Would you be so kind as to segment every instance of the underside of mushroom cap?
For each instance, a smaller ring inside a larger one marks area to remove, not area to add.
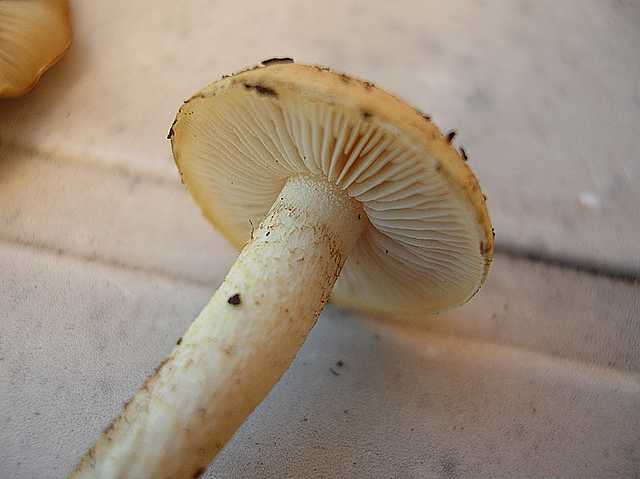
[[[183,104],[169,133],[176,162],[186,185],[209,220],[237,247],[242,247],[249,237],[251,224],[259,225],[289,177],[306,174],[325,179],[362,204],[368,226],[348,259],[334,289],[332,300],[338,304],[387,315],[410,316],[439,311],[469,301],[485,280],[493,254],[493,233],[484,197],[470,168],[428,117],[374,85],[325,68],[280,62],[274,62],[215,81]]]
[[[0,97],[12,97],[24,94],[33,88],[43,73],[59,59],[71,43],[72,37],[67,0],[1,0],[0,5]]]

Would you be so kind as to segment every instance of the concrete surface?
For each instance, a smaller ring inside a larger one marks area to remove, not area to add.
[[[63,157],[49,156],[0,145],[0,194],[0,240],[17,243],[114,264],[198,283],[221,281],[236,255],[235,251],[203,220],[197,207],[180,182],[176,179],[158,180],[117,170],[108,170],[90,163],[70,161]]]
[[[639,149],[640,118],[639,3],[620,1],[363,2],[334,0],[313,5],[290,1],[234,3],[195,1],[161,2],[73,2],[76,44],[30,96],[0,103],[0,425],[0,478],[64,477],[87,446],[167,352],[221,280],[236,254],[205,222],[179,182],[164,137],[180,102],[209,80],[269,56],[289,54],[300,60],[331,65],[375,81],[431,113],[444,130],[456,128],[487,195],[501,251],[526,252],[629,276],[640,275]],[[469,305],[419,324],[392,323],[329,307],[291,369],[218,458],[205,477],[396,477],[400,478],[525,477],[632,477],[640,473],[640,294],[638,283],[528,261],[498,253],[487,285]]]
[[[498,256],[492,277],[479,300],[419,327],[389,323],[330,307],[319,321],[290,371],[234,438],[205,477],[227,478],[244,477],[629,477],[640,470],[640,335],[638,286]],[[75,461],[171,348],[211,293],[212,289],[10,243],[0,245],[0,263],[6,267],[0,292],[0,365],[0,433],[2,478],[65,477]],[[538,293],[538,297],[523,295],[516,278],[527,278],[526,287]],[[615,314],[604,303],[626,305]]]

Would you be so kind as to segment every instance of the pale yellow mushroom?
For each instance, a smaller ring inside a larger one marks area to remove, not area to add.
[[[213,83],[186,101],[169,133],[174,156],[184,182],[205,215],[242,252],[227,277],[169,357],[129,402],[122,415],[108,428],[81,461],[73,478],[197,478],[288,368],[330,296],[339,304],[392,316],[417,316],[468,302],[485,280],[493,253],[493,234],[485,202],[475,177],[463,159],[430,120],[395,97],[368,83],[318,67],[299,65],[283,60],[270,62]],[[260,226],[253,232],[250,223]]]
[[[0,0],[0,97],[13,97],[23,95],[32,89],[45,71],[58,61],[71,43],[72,35],[67,0]]]

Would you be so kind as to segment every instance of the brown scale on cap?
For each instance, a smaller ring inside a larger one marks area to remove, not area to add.
[[[272,88],[259,84],[244,83],[244,87],[248,90],[255,90],[259,95],[268,96],[272,97],[277,98],[278,96],[277,92]]]
[[[166,138],[170,140],[171,139],[173,138],[174,132],[174,127],[176,123],[177,119],[174,119],[174,120],[171,126],[167,136]]]
[[[271,58],[261,61],[262,65],[267,66],[278,64],[285,64],[294,63],[294,59],[293,58],[285,57],[273,57],[275,58]]]
[[[193,473],[192,478],[192,479],[196,479],[203,475],[206,470],[206,468],[204,467],[200,467]]]

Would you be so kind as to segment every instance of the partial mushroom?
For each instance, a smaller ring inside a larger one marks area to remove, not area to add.
[[[66,0],[0,0],[0,97],[15,97],[26,93],[32,89],[46,70],[56,63],[69,46],[72,38],[68,4]]]
[[[321,68],[279,59],[215,82],[192,97],[181,108],[169,133],[176,162],[185,184],[208,219],[242,252],[221,286],[171,354],[85,456],[72,477],[135,478],[198,477],[288,368],[330,296],[336,303],[389,316],[421,316],[465,303],[476,293],[486,278],[493,252],[492,227],[479,184],[464,160],[428,117],[370,83]]]

